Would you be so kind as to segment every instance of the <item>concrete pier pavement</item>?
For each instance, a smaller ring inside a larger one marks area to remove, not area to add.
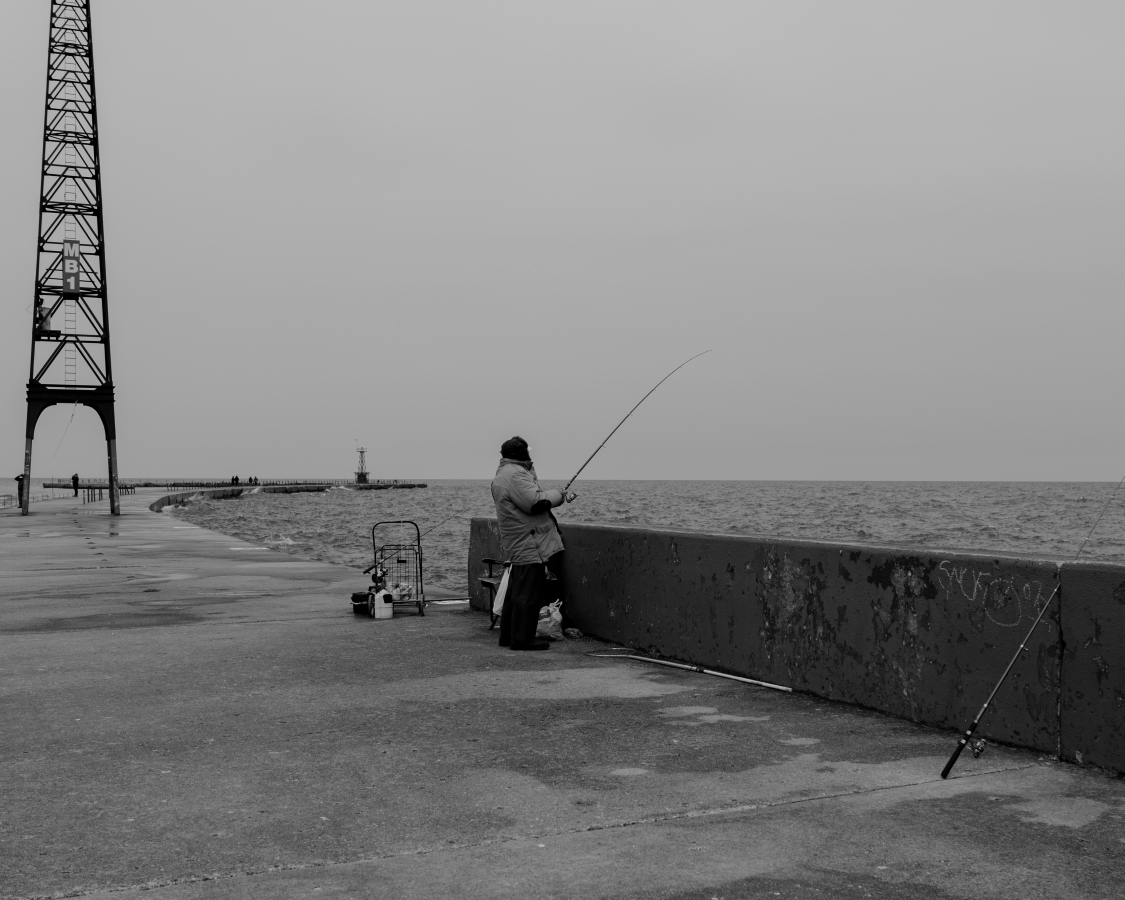
[[[28,517],[0,511],[0,897],[143,895],[156,898],[425,897],[696,898],[1119,898],[1125,894],[1125,781],[997,746],[976,761],[966,754],[946,783],[938,775],[956,736],[854,708],[638,663],[597,658],[593,641],[571,642],[540,654],[497,649],[485,616],[453,605],[380,622],[352,615],[347,596],[365,581],[356,571],[279,554],[148,511],[157,490],[122,498],[123,516],[71,499],[37,502]]]

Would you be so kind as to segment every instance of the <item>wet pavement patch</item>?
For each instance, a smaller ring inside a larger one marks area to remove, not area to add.
[[[198,623],[203,620],[202,616],[176,609],[141,612],[119,612],[35,620],[19,625],[0,628],[1,634],[52,633],[109,629],[109,630],[175,626]]]

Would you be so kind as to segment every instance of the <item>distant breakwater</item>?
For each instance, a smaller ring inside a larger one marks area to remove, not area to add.
[[[360,484],[341,482],[321,483],[274,483],[258,486],[233,486],[210,488],[192,489],[166,495],[150,504],[149,509],[159,513],[164,507],[180,505],[189,502],[193,497],[204,496],[214,500],[235,499],[249,493],[277,493],[282,494],[305,493],[317,493],[345,487],[349,490],[385,490],[427,488],[426,483],[386,482]]]

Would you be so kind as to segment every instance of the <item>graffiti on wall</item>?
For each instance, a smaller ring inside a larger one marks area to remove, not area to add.
[[[1040,611],[1048,596],[1042,583],[998,574],[992,571],[954,564],[948,560],[942,560],[934,574],[948,601],[967,601],[977,615],[1000,627],[1015,627],[1026,621],[1030,623]]]

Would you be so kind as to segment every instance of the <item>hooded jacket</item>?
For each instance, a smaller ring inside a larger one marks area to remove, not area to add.
[[[551,508],[563,505],[562,491],[552,489],[544,490],[539,485],[533,464],[504,458],[500,463],[491,486],[493,499],[496,507],[501,543],[512,565],[526,565],[546,562],[550,557],[565,549],[550,512]]]

